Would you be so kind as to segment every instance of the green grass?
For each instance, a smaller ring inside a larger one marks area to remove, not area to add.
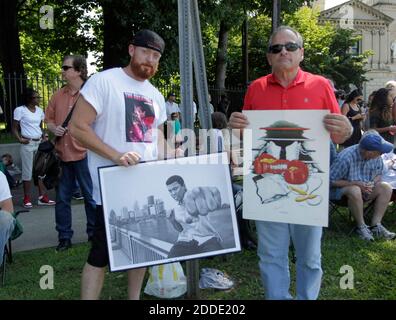
[[[336,216],[332,217],[341,230],[335,228],[332,222],[330,229],[325,229],[322,245],[322,261],[324,273],[320,299],[396,299],[396,241],[377,241],[373,243],[367,243],[348,234],[353,225],[346,216]],[[81,272],[87,256],[89,248],[87,244],[76,245],[71,249],[63,253],[56,253],[54,248],[36,250],[14,254],[14,262],[8,266],[7,278],[5,287],[0,288],[0,300],[9,299],[43,299],[47,300],[60,299],[79,299]],[[233,278],[236,284],[233,289],[226,291],[210,289],[200,290],[201,299],[229,300],[240,299],[261,299],[263,295],[258,267],[258,259],[256,253],[252,251],[245,251],[227,256],[200,260],[200,267],[213,267],[221,270]],[[106,273],[105,285],[102,294],[102,299],[125,299],[127,290],[126,285],[127,280],[124,272]],[[43,275],[38,272],[43,265],[51,265],[54,270],[54,290],[40,290],[40,279]],[[344,264],[352,267],[354,271],[354,289],[341,289],[339,284],[342,276],[340,269]],[[396,212],[388,214],[383,224],[392,230],[396,230]],[[291,264],[292,280],[292,293],[295,285],[295,265]],[[142,293],[142,299],[155,299],[153,298]]]

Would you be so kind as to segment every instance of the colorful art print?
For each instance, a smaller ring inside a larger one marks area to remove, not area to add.
[[[319,110],[267,110],[265,111],[245,111],[250,123],[244,134],[244,190],[243,213],[244,218],[258,220],[298,224],[320,226],[328,226],[329,163],[330,142],[329,135],[323,124],[323,117],[329,111]]]
[[[140,95],[129,93],[125,93],[124,96],[125,100],[126,130],[126,142],[137,142],[152,143],[152,131],[155,118],[155,113],[152,100]]]
[[[206,257],[240,251],[240,244],[229,165],[222,160],[227,158],[224,153],[142,163],[131,167],[112,166],[99,168],[100,187],[103,207],[111,270],[115,271]]]

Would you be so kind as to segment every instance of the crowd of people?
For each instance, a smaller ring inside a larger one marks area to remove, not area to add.
[[[31,195],[32,170],[35,153],[44,137],[42,128],[44,121],[54,138],[62,172],[56,191],[56,201],[50,200],[42,183],[38,184],[39,196],[37,205],[54,205],[59,244],[55,250],[64,252],[72,246],[71,201],[77,182],[84,198],[87,221],[87,233],[91,248],[82,273],[81,299],[99,299],[109,258],[97,167],[109,165],[131,166],[143,161],[184,156],[183,141],[179,141],[170,149],[161,147],[165,142],[156,129],[163,131],[167,121],[175,134],[179,134],[183,123],[183,114],[176,101],[176,93],[170,92],[165,100],[161,93],[148,80],[156,74],[166,43],[156,32],[141,29],[131,40],[128,47],[129,63],[123,68],[114,68],[100,72],[87,79],[86,58],[75,55],[67,56],[63,59],[62,72],[66,85],[54,94],[44,112],[39,106],[39,95],[34,89],[25,89],[25,104],[15,109],[13,131],[21,146],[22,171],[21,176],[24,192],[23,206],[30,209],[33,205]],[[348,93],[339,91],[335,92],[327,78],[301,70],[300,65],[304,58],[303,39],[299,32],[288,26],[282,26],[273,32],[268,43],[267,59],[272,68],[271,73],[252,82],[248,88],[242,110],[300,110],[305,109],[330,111],[323,118],[324,129],[329,132],[333,145],[339,145],[340,152],[334,152],[330,172],[330,195],[333,200],[346,198],[356,223],[356,234],[366,241],[376,238],[394,239],[396,235],[381,224],[394,188],[385,178],[391,179],[396,161],[393,152],[396,117],[396,82],[390,82],[384,87],[371,94],[367,110],[363,106],[363,95],[359,88]],[[289,243],[293,243],[297,260],[296,271],[296,299],[318,299],[322,280],[321,251],[322,227],[262,221],[256,221],[260,272],[266,299],[293,299],[290,292]],[[212,235],[202,240],[194,228],[207,220],[207,215],[188,218],[183,201],[188,191],[181,176],[172,176],[166,183],[169,192],[178,204],[169,218],[180,235],[169,256],[177,256],[180,251],[203,250],[207,247],[221,248],[218,234],[206,222],[205,227]],[[211,103],[207,106],[215,130],[212,139],[211,152],[222,152],[229,146],[228,128],[243,130],[249,125],[246,115],[233,109],[227,96],[223,94],[215,109]],[[4,175],[0,172],[0,221],[7,221],[1,230],[0,249],[3,248],[15,222],[9,212],[14,211],[8,185],[15,187]],[[146,268],[128,270],[128,298],[139,299]],[[375,201],[374,212],[370,224],[366,225],[363,209],[364,203]],[[6,154],[3,158],[5,168],[12,171],[12,160]],[[125,119],[125,134],[120,134],[120,119]],[[228,151],[230,162],[237,162],[233,153]],[[286,94],[289,100],[282,99]]]

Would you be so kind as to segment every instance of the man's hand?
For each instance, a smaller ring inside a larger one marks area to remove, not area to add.
[[[30,140],[22,137],[19,139],[19,142],[22,144],[29,144]]]
[[[353,128],[350,122],[346,116],[339,114],[326,114],[323,121],[325,127],[329,132],[331,136],[332,141],[337,144],[343,143],[346,140],[351,136],[353,132]]]
[[[68,128],[65,128],[60,125],[56,127],[54,131],[55,136],[61,137],[66,133],[67,129]]]
[[[214,187],[198,187],[186,192],[184,199],[185,208],[189,214],[195,217],[199,215],[206,215],[210,212],[221,208],[221,196],[218,188]]]
[[[235,112],[231,114],[228,124],[230,128],[235,129],[242,129],[246,128],[249,124],[249,122],[247,118],[247,116],[240,112]]]
[[[135,165],[140,162],[141,156],[136,152],[131,152],[133,151],[125,153],[124,154],[120,153],[113,157],[111,160],[118,165],[127,167],[131,165]]]

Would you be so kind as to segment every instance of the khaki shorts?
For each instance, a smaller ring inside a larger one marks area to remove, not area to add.
[[[27,144],[21,144],[20,150],[20,154],[22,165],[22,180],[25,181],[30,181],[32,178],[33,162],[36,151],[37,152],[40,142],[41,141],[32,141],[32,140]]]

